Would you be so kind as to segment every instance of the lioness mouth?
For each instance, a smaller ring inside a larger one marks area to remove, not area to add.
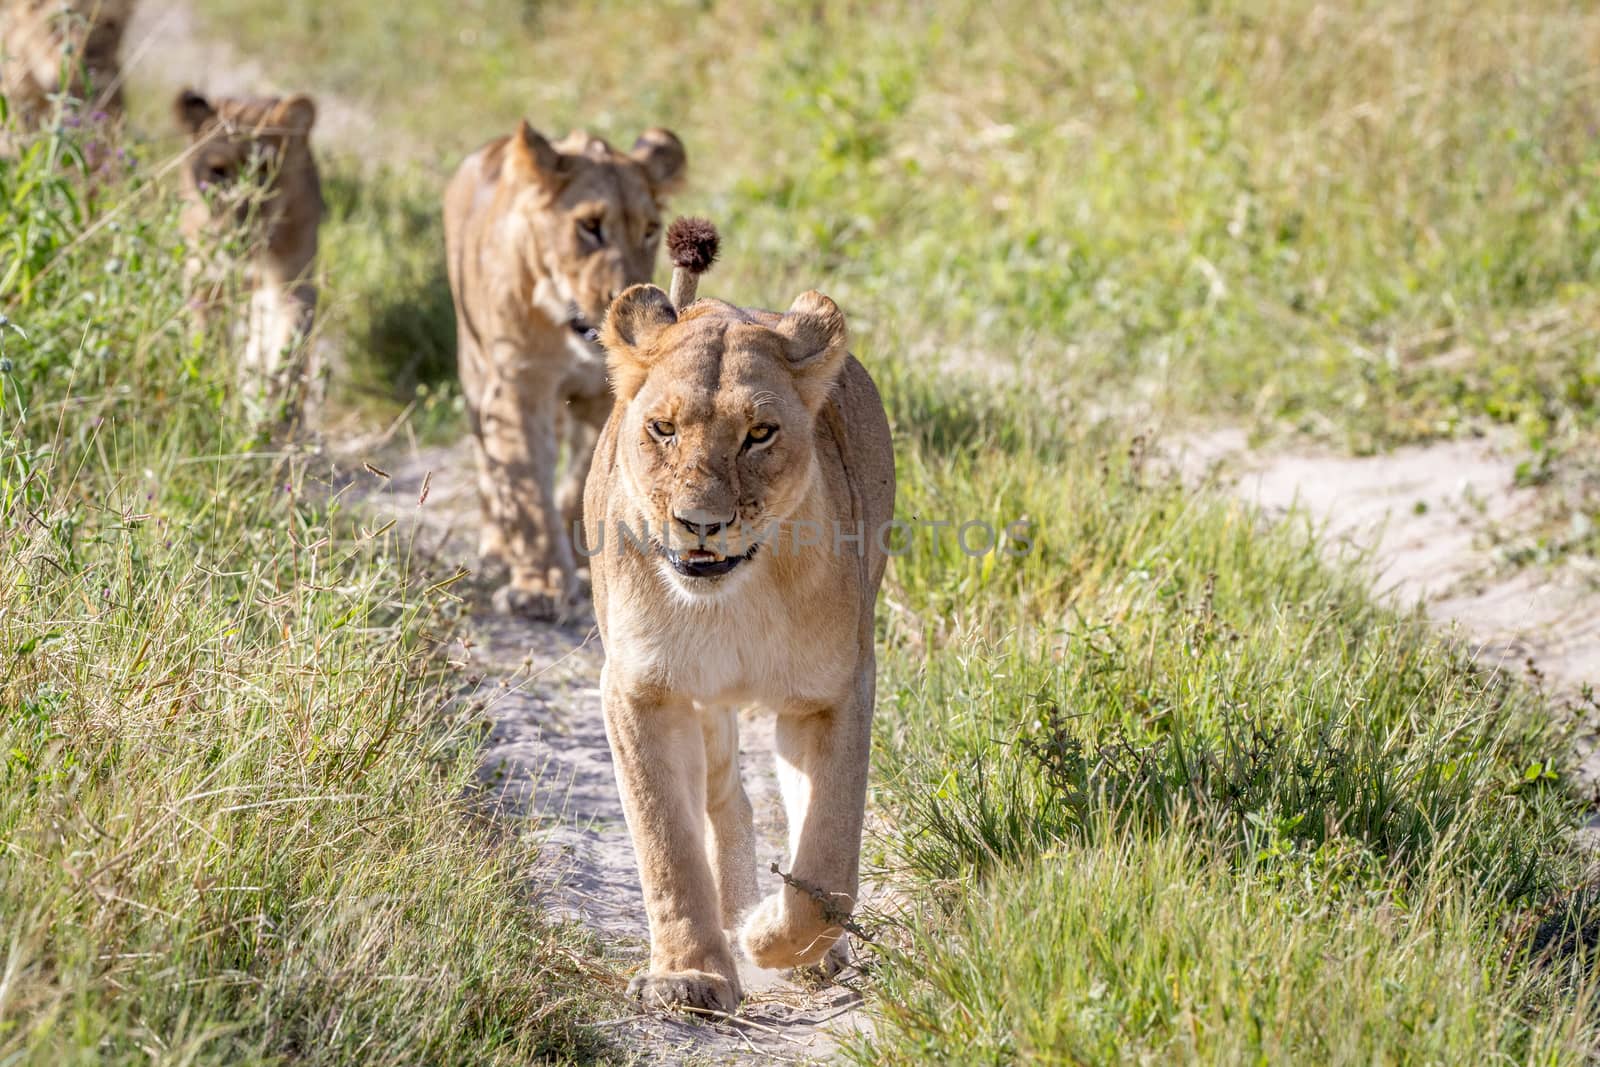
[[[706,549],[693,549],[678,553],[659,545],[657,549],[679,575],[695,578],[717,577],[728,573],[736,567],[754,557],[759,547],[757,543],[741,555],[722,558]]]

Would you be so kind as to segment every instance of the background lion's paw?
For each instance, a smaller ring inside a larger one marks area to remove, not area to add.
[[[540,622],[554,622],[562,617],[564,605],[562,600],[549,594],[523,589],[508,584],[498,588],[493,597],[493,607],[497,612]]]

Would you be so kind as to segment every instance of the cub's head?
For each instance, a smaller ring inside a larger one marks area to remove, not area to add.
[[[662,230],[661,211],[668,195],[680,186],[687,165],[684,147],[672,132],[659,128],[645,131],[627,153],[617,152],[606,142],[576,130],[554,145],[524,121],[506,145],[499,178],[506,203],[505,224],[513,228],[515,245],[537,260],[532,273],[547,283],[535,298],[544,312],[581,333],[598,326],[613,298],[628,286],[650,281]]]
[[[288,208],[283,196],[309,159],[309,137],[317,113],[312,99],[302,94],[283,98],[207,98],[187,88],[175,99],[174,112],[179,125],[190,134],[191,149],[182,173],[183,196],[196,208],[201,206],[214,224],[242,224],[253,214],[270,218]]]
[[[645,522],[664,571],[679,588],[699,595],[719,592],[734,573],[763,551],[788,550],[797,541],[777,525],[794,516],[816,479],[815,423],[848,356],[845,316],[829,298],[813,291],[802,294],[785,314],[747,310],[714,300],[699,300],[678,314],[662,289],[641,284],[626,291],[611,305],[602,334],[617,405],[617,472],[631,522]]]

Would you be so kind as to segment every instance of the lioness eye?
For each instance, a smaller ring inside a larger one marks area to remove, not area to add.
[[[662,438],[669,438],[675,435],[675,424],[667,420],[655,420],[650,423],[650,428],[655,435]]]
[[[580,220],[580,228],[585,237],[597,244],[602,244],[604,239],[603,226],[603,220],[597,217]]]
[[[776,431],[777,427],[765,424],[753,426],[748,432],[746,444],[759,444],[770,440]]]
[[[647,244],[652,243],[659,237],[660,231],[660,225],[652,223],[647,226],[644,236],[644,239]]]

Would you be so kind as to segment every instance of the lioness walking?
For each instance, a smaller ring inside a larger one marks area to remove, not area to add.
[[[666,197],[680,184],[687,159],[677,136],[661,128],[645,132],[626,155],[579,131],[553,145],[524,121],[514,135],[494,140],[464,160],[446,191],[444,210],[449,275],[458,326],[458,361],[473,437],[482,514],[479,552],[487,566],[507,568],[508,581],[496,594],[497,607],[538,618],[561,618],[577,599],[576,565],[569,532],[582,510],[582,489],[595,441],[612,405],[601,353],[592,338],[609,303],[623,288],[651,278],[661,233],[660,213]],[[566,475],[557,489],[556,470],[563,426],[568,454]]]
[[[787,968],[819,963],[842,933],[841,920],[855,904],[875,683],[873,607],[887,561],[880,537],[893,516],[894,463],[887,417],[872,379],[847,350],[844,315],[828,297],[808,291],[783,315],[702,299],[678,310],[663,290],[646,284],[628,289],[610,307],[603,332],[616,398],[586,486],[584,520],[597,616],[607,656],[601,683],[606,723],[652,931],[650,966],[629,988],[646,1003],[733,1011],[742,995],[727,930],[737,928],[744,950],[759,967]],[[777,715],[776,744],[789,833],[792,884],[757,902],[752,811],[739,777],[736,705],[755,702]]]

